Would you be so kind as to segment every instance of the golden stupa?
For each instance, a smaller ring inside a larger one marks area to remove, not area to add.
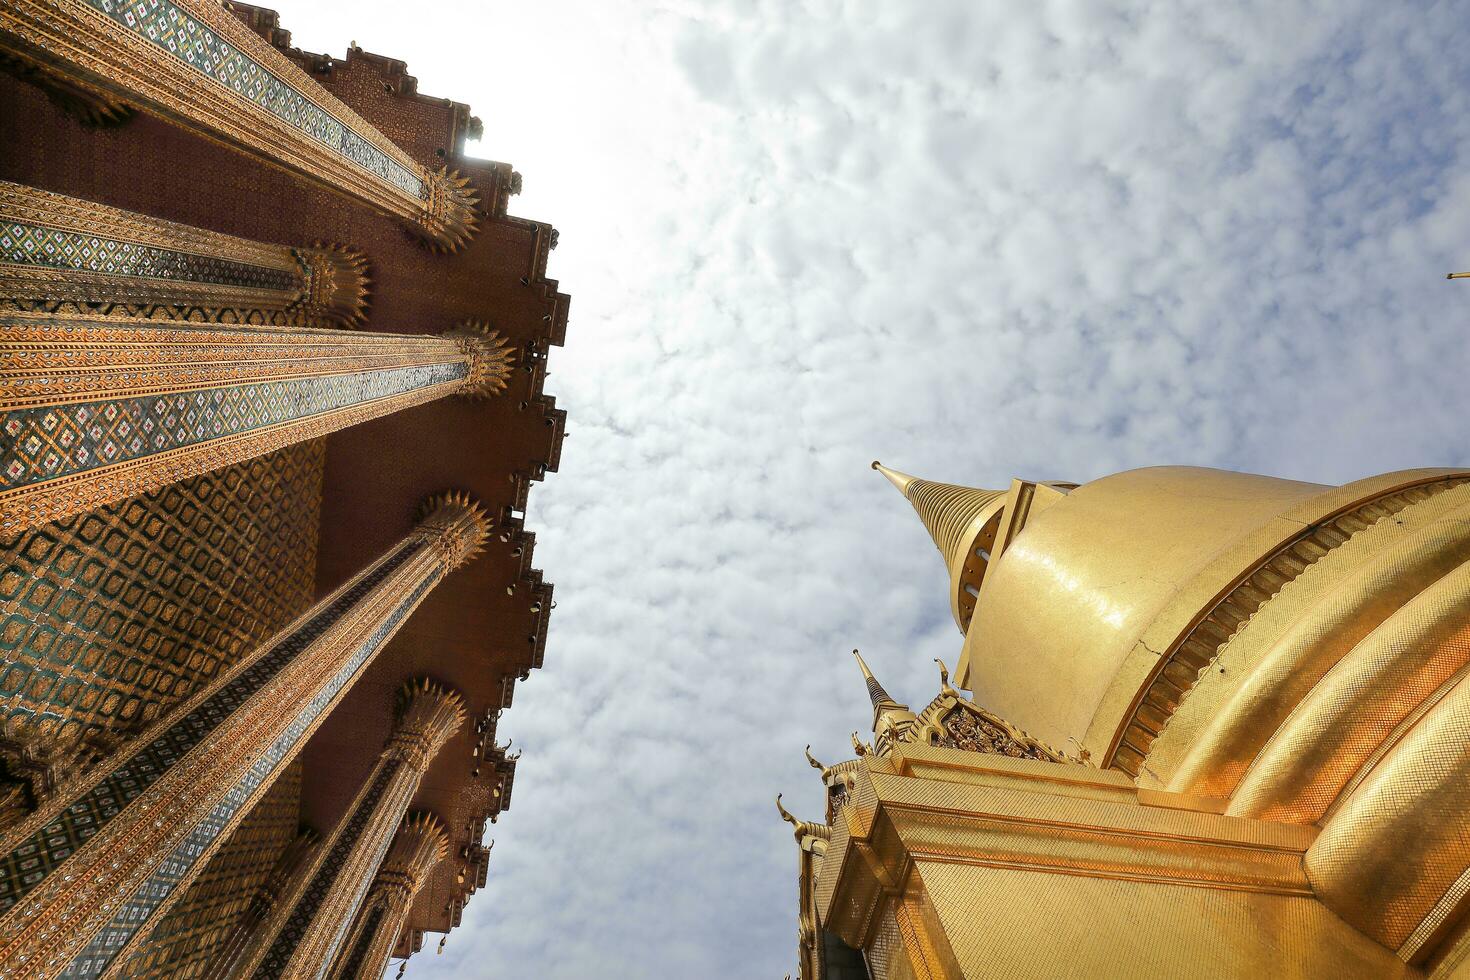
[[[802,822],[782,808],[800,843],[800,971],[801,979],[1151,977],[1470,978],[1470,681],[1470,470],[1421,468],[1333,487],[1202,468],[1156,466],[1079,484],[1016,481],[1000,492],[922,480],[874,463],[917,511],[946,562],[952,611],[963,637],[955,684],[977,693],[977,704],[952,687],[941,663],[941,693],[917,714],[890,695],[858,658],[874,707],[873,744],[854,741],[857,759],[819,768],[827,796],[825,820]]]

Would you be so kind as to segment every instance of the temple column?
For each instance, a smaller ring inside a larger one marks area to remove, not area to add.
[[[464,711],[460,695],[422,678],[406,684],[399,695],[394,732],[349,809],[326,842],[309,882],[276,926],[276,935],[259,957],[240,974],[257,980],[323,978],[337,955],[400,826],[422,778],[438,749],[463,725]]]
[[[267,878],[258,888],[219,948],[219,953],[203,974],[201,980],[224,980],[237,974],[237,967],[246,957],[250,949],[259,944],[264,924],[284,899],[295,893],[312,866],[314,857],[320,850],[321,837],[314,831],[306,828],[284,850]]]
[[[446,854],[448,842],[442,823],[431,814],[419,813],[407,818],[396,834],[364,900],[330,975],[335,980],[380,980],[406,921],[414,899],[432,869]]]
[[[0,180],[0,305],[16,312],[97,312],[146,318],[297,327],[350,327],[362,319],[367,297],[366,262],[360,254],[344,248],[298,248],[255,242]]]
[[[0,314],[0,530],[12,531],[60,519],[448,395],[486,396],[506,388],[513,351],[501,337],[474,323],[438,336],[255,327],[147,324],[113,319]]]
[[[0,838],[0,975],[8,979],[98,977],[126,956],[194,877],[429,592],[452,570],[479,551],[490,525],[477,504],[461,494],[446,494],[427,501],[421,523],[376,561],[145,732],[131,746]],[[427,751],[428,742],[405,735],[402,752]]]
[[[446,171],[425,168],[215,0],[159,0],[145,5],[114,0],[14,0],[0,6],[0,53],[54,78],[66,93],[92,93],[105,105],[137,106],[289,170],[384,213],[399,217],[436,246],[454,250],[474,233],[476,196],[466,181]]]

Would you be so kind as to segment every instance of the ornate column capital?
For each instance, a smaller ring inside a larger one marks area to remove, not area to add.
[[[376,876],[376,885],[401,891],[406,901],[415,895],[434,866],[447,855],[448,837],[442,821],[432,813],[420,811],[408,815],[395,836]]]
[[[455,569],[480,552],[492,526],[488,515],[477,500],[463,492],[451,491],[433,495],[420,506],[417,534],[432,544],[438,551],[446,571]]]
[[[349,246],[315,241],[311,249],[293,249],[293,253],[302,265],[306,286],[300,308],[310,317],[325,319],[335,318],[342,326],[351,327],[360,324],[365,316],[369,302],[371,287],[368,260],[362,252]]]
[[[293,878],[297,877],[301,869],[309,864],[311,857],[321,844],[321,836],[312,828],[304,826],[286,846],[265,881],[260,884],[251,898],[251,911],[260,919],[264,919],[292,890]]]
[[[426,173],[424,177],[423,210],[417,222],[421,232],[431,247],[440,252],[454,252],[473,236],[478,226],[477,208],[479,197],[469,179],[442,166],[438,171]]]
[[[439,749],[463,725],[465,714],[462,697],[456,692],[426,678],[416,678],[405,683],[399,692],[395,709],[395,726],[386,751],[397,755],[418,773],[424,772]]]
[[[84,779],[96,765],[110,756],[118,746],[114,740],[100,734],[85,734],[81,728],[60,729],[51,724],[35,723],[30,716],[10,716],[0,727],[0,772],[4,778],[3,782],[13,784],[22,790],[0,805],[0,827],[6,826],[53,799]]]
[[[484,322],[469,321],[443,334],[454,340],[460,351],[469,358],[469,374],[462,383],[461,394],[474,399],[487,398],[506,390],[511,373],[511,362],[516,352],[507,339]]]

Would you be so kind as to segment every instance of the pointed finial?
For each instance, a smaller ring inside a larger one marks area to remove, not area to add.
[[[871,464],[871,468],[879,472],[901,493],[907,496],[909,487],[919,479],[903,472],[884,466],[880,461],[874,460]]]
[[[1447,275],[1446,279],[1453,279],[1470,278],[1470,272],[1461,272],[1459,273],[1452,273]]]
[[[810,745],[807,745],[805,749],[805,753],[807,760],[812,767],[820,771],[825,772],[826,767],[824,766],[812,756],[810,749]]]
[[[876,709],[886,705],[894,705],[898,704],[886,691],[876,679],[862,658],[859,651],[855,648],[852,652],[865,680],[872,704]]]
[[[794,826],[798,826],[800,823],[782,804],[782,794],[777,793],[775,802],[782,819]]]
[[[965,552],[967,530],[976,518],[987,511],[996,500],[1004,496],[1004,491],[987,490],[926,480],[892,469],[875,460],[871,467],[884,475],[911,503],[948,565],[953,565]]]
[[[939,668],[941,683],[941,694],[953,697],[959,697],[958,692],[950,686],[948,669],[942,659],[935,657],[934,661]]]
[[[977,547],[977,543],[1004,507],[1006,491],[981,489],[931,481],[911,476],[874,461],[872,466],[886,477],[911,504],[941,555],[949,572],[951,600],[957,625],[963,634],[968,627],[970,607],[961,613],[963,589],[968,577],[977,581],[984,569],[975,565],[977,559],[988,565],[989,551]],[[963,599],[974,605],[968,594]]]

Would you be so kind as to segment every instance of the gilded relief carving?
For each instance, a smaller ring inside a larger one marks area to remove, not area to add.
[[[284,862],[288,867],[303,842],[308,846],[313,838],[309,831],[304,837],[298,833],[302,772],[300,760],[287,767],[216,853],[182,899],[147,935],[147,949],[130,957],[122,973],[131,980],[165,980],[170,977],[193,976],[228,953],[227,940],[244,925]]]
[[[461,695],[424,678],[407,682],[399,694],[395,728],[374,770],[346,818],[328,841],[323,860],[252,975],[257,979],[323,977],[338,954],[394,839],[424,772],[446,740],[463,725],[465,715]],[[421,859],[439,850],[416,833],[409,849]]]
[[[340,961],[331,971],[333,980],[377,980],[382,976],[415,897],[434,865],[446,856],[448,839],[441,821],[430,813],[414,813],[405,818],[380,866],[344,945]]]

